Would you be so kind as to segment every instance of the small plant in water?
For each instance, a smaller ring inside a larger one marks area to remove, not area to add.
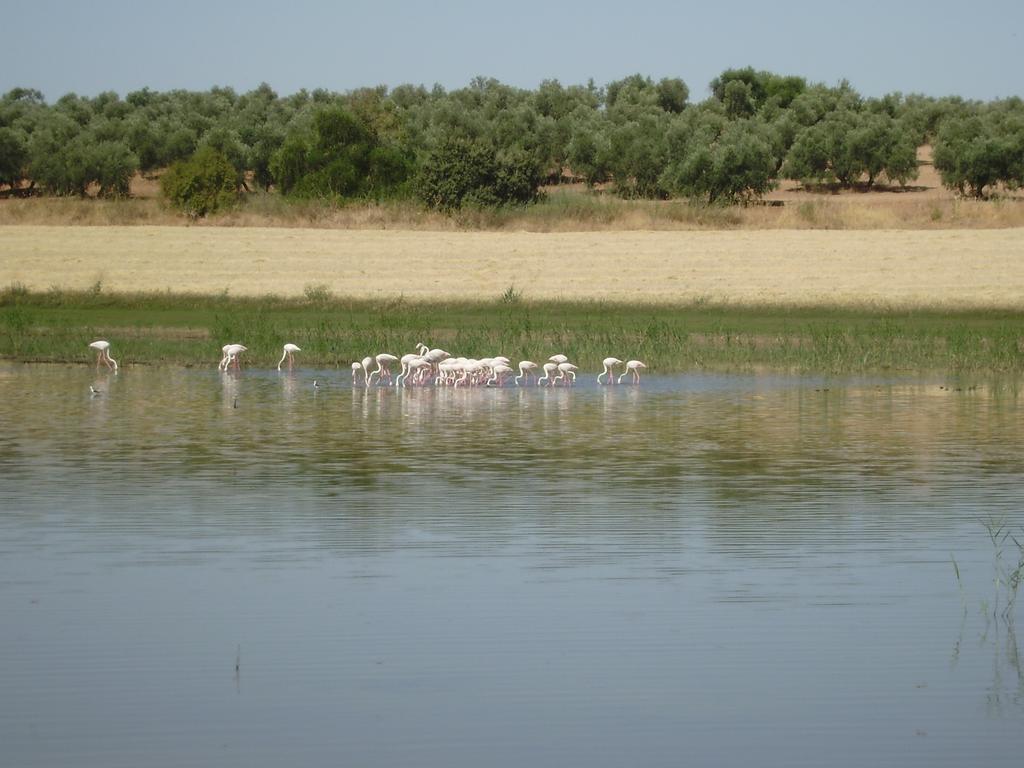
[[[995,600],[992,614],[1001,616],[1005,619],[1011,618],[1015,605],[1021,583],[1024,578],[1024,546],[1011,532],[1004,517],[990,517],[981,521],[985,527],[993,547],[994,560],[993,565],[994,570]],[[1013,543],[1017,551],[1015,555],[1011,553],[1009,559],[1005,558],[1009,542]],[[1006,593],[1002,611],[998,608],[1004,588]]]

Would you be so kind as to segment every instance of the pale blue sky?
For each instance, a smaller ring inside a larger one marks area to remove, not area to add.
[[[124,93],[146,86],[159,90],[227,85],[244,92],[265,80],[283,96],[304,87],[342,91],[366,85],[413,83],[458,88],[478,74],[530,89],[549,77],[571,85],[592,77],[599,86],[637,71],[652,77],[679,76],[689,84],[693,101],[706,98],[708,81],[725,68],[747,65],[833,84],[846,77],[862,94],[876,96],[893,90],[984,99],[1024,94],[1024,3],[1020,0],[985,2],[896,0],[675,2],[518,0],[504,3],[454,1],[450,2],[287,0],[201,0],[16,0],[3,3],[4,48],[0,93],[16,86],[40,88],[50,103],[69,91],[91,96],[106,89]]]

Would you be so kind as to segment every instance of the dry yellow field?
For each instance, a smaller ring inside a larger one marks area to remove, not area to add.
[[[1024,229],[860,231],[783,230],[538,233],[335,230],[281,228],[24,226],[0,226],[0,288],[16,282],[36,291],[58,286],[80,290],[101,282],[104,291],[153,291],[301,296],[308,286],[324,286],[338,297],[496,299],[512,285],[526,299],[595,299],[621,301],[804,304],[1024,308]]]

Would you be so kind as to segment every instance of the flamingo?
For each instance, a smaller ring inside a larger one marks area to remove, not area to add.
[[[568,357],[563,354],[557,354],[549,357],[549,361],[558,364],[564,363],[568,361]]]
[[[377,363],[378,367],[368,378],[368,383],[372,383],[373,376],[377,375],[382,381],[385,377],[390,385],[391,382],[391,373],[389,367],[391,363],[397,362],[400,359],[394,355],[387,353],[382,353],[377,355],[375,359]]]
[[[286,343],[283,347],[283,354],[281,360],[279,361],[277,369],[281,371],[281,366],[287,357],[289,370],[292,370],[293,364],[293,353],[301,350],[298,346],[292,343]]]
[[[632,373],[633,377],[633,383],[638,384],[640,380],[639,369],[645,369],[647,366],[642,362],[638,360],[631,360],[626,363],[626,371],[618,377],[618,382],[621,383],[622,379],[629,374]]]
[[[407,382],[411,375],[413,378],[413,384],[417,383],[419,375],[424,367],[431,368],[431,363],[427,359],[417,356],[413,356],[413,358],[405,362],[402,372],[395,378],[395,387],[408,386]]]
[[[370,374],[371,376],[370,367],[374,361],[373,357],[367,356],[362,359],[361,364],[364,374],[364,386],[368,387],[370,383]]]
[[[362,368],[362,364],[359,362],[354,362],[351,364],[351,368],[353,380],[353,384],[355,384],[358,373]]]
[[[469,360],[462,366],[462,376],[453,384],[457,389],[460,384],[471,384],[476,383],[475,379],[483,372],[484,368],[483,364],[477,360]],[[471,378],[475,380],[470,381]]]
[[[111,358],[109,351],[110,347],[110,343],[105,340],[98,340],[87,345],[92,349],[97,350],[97,368],[103,363],[116,372],[118,368],[117,362]]]
[[[537,378],[536,384],[541,387],[541,382],[544,382],[547,386],[551,386],[552,382],[551,374],[552,374],[557,370],[558,365],[552,362],[548,362],[543,365],[544,376]]]
[[[511,373],[513,369],[508,365],[502,363],[498,363],[492,367],[492,376],[486,383],[487,386],[503,386],[504,380],[507,375]]]
[[[614,374],[612,368],[623,363],[620,359],[613,357],[608,357],[603,360],[602,363],[604,369],[602,373],[598,375],[597,380],[598,384],[611,384],[615,383]],[[601,376],[608,376],[607,380],[603,382]]]
[[[219,367],[226,371],[233,363],[235,370],[240,370],[239,356],[241,352],[247,351],[247,347],[241,344],[236,343],[225,345],[222,349],[225,355]]]
[[[520,371],[520,375],[515,377],[516,384],[519,385],[519,380],[524,377],[527,386],[529,383],[529,377],[533,371],[535,371],[538,366],[536,363],[528,360],[525,360],[520,362],[518,367]],[[533,372],[534,378],[536,378],[536,374]]]
[[[579,369],[574,364],[567,362],[563,362],[556,365],[559,372],[558,377],[554,380],[553,384],[557,384],[559,380],[565,381],[568,375],[568,385],[574,384],[576,379],[576,371]]]

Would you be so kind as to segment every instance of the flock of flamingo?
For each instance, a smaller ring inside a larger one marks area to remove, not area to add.
[[[358,384],[361,375],[363,386],[384,385],[399,387],[424,386],[449,386],[453,387],[492,386],[501,387],[513,380],[516,386],[529,386],[531,377],[537,386],[572,386],[576,382],[578,367],[562,354],[553,355],[542,365],[526,359],[518,363],[519,374],[515,376],[509,358],[501,356],[478,359],[452,356],[442,349],[431,349],[428,345],[419,343],[416,352],[399,357],[385,352],[352,363],[353,384]],[[640,360],[623,361],[614,357],[607,357],[602,361],[603,369],[597,376],[598,385],[618,384],[631,374],[634,385],[640,382],[640,370],[648,367]],[[224,344],[218,370],[240,370],[240,355],[248,349],[243,344]],[[117,362],[110,355],[110,342],[98,339],[88,345],[97,352],[97,367],[104,365],[117,372]],[[277,367],[280,372],[286,360],[290,371],[294,364],[294,353],[302,351],[296,344],[285,343]],[[400,364],[402,370],[392,378],[391,365]],[[625,370],[616,378],[615,368],[624,364]]]

